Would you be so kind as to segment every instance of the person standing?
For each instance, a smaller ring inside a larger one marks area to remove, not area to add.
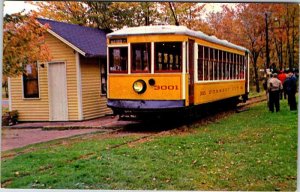
[[[268,83],[270,79],[272,74],[268,72],[267,72],[264,77],[263,82],[263,89],[264,89],[266,93],[267,103],[267,107],[269,107],[269,96]]]
[[[274,73],[268,82],[269,98],[269,110],[272,112],[274,112],[274,106],[275,104],[276,112],[278,112],[280,111],[280,109],[279,94],[283,87],[281,81],[277,78],[277,74],[275,73]]]
[[[296,99],[295,95],[297,90],[297,80],[295,76],[292,71],[290,71],[289,70],[288,77],[285,82],[287,95],[288,95],[288,101],[290,108],[291,111],[297,110],[297,106]]]
[[[285,71],[281,70],[278,75],[278,78],[281,82],[283,86],[283,90],[280,91],[280,99],[284,99],[282,98],[286,99],[286,91],[284,90],[286,90],[284,85],[285,79],[286,81],[287,75],[283,72]]]

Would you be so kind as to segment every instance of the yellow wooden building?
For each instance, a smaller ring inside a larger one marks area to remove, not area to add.
[[[26,72],[22,75],[9,79],[9,109],[19,111],[19,121],[78,121],[96,118],[112,113],[106,104],[106,58],[107,54],[106,49],[106,32],[98,29],[91,28],[49,20],[43,19],[37,19],[42,25],[48,24],[49,28],[45,38],[45,42],[49,48],[51,57],[51,61],[44,63],[37,62],[32,64],[28,64],[24,67]]]

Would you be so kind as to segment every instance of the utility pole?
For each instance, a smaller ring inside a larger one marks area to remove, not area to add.
[[[266,40],[266,68],[268,69],[270,67],[270,63],[269,50],[269,44],[268,40],[269,42],[268,33],[268,14],[266,11],[265,16],[265,22],[266,28],[265,26]]]

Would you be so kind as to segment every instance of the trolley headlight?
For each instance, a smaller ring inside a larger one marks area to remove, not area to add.
[[[145,92],[147,87],[145,81],[141,80],[138,80],[134,82],[133,85],[133,89],[136,93],[141,94]]]

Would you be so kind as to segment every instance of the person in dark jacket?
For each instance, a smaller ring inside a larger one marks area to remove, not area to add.
[[[296,99],[295,95],[297,90],[297,80],[295,76],[292,71],[289,71],[288,76],[284,83],[286,87],[286,92],[288,96],[288,101],[290,108],[291,111],[297,110],[297,106]]]

